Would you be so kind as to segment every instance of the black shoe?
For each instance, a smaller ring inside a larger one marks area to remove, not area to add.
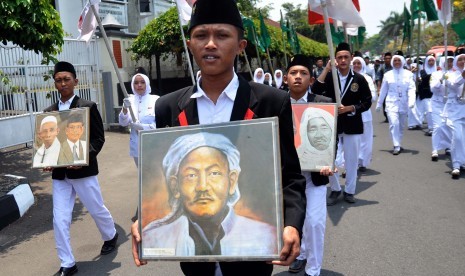
[[[459,179],[460,177],[460,169],[453,169],[452,173],[451,171],[452,177],[452,179]]]
[[[400,151],[400,149],[397,149],[395,147],[392,153],[394,155],[399,155]]]
[[[433,132],[432,130],[428,130],[425,134],[427,136],[432,136]]]
[[[338,198],[341,194],[341,191],[331,191],[331,192],[328,198],[327,197],[327,201],[326,205],[328,206],[332,206],[336,204]]]
[[[345,171],[341,173],[342,178],[346,178],[346,171]]]
[[[351,194],[344,192],[343,197],[344,195],[344,200],[349,203],[354,204],[352,203],[356,203],[356,199],[355,199],[353,194]]]
[[[301,271],[305,268],[306,262],[306,260],[300,260],[296,259],[289,267],[288,271],[292,273],[297,273]]]
[[[114,251],[116,248],[118,237],[118,233],[116,232],[115,236],[110,240],[104,242],[104,243],[101,250],[101,255],[106,255]]]
[[[76,274],[78,271],[78,269],[76,265],[73,266],[68,268],[60,267],[59,271],[58,272],[53,275],[55,276],[67,276]]]
[[[431,156],[431,160],[434,162],[437,162],[438,160],[438,154],[437,153],[433,153]]]
[[[388,123],[389,122],[387,118],[384,120],[384,123]]]
[[[363,166],[361,166],[358,168],[359,172],[366,172],[367,168]]]
[[[451,154],[451,150],[448,148],[446,148],[445,151],[445,155],[450,156]]]

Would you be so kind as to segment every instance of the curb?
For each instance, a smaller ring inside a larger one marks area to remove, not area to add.
[[[5,175],[0,175],[0,230],[4,228],[24,215],[27,211],[34,203],[34,198],[28,179],[24,177],[7,174]]]

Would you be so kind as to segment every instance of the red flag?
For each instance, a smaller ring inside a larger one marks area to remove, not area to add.
[[[442,25],[446,25],[451,22],[451,9],[452,11],[451,5],[451,1],[449,0],[436,0],[438,9],[438,14],[439,20]]]
[[[89,42],[95,30],[98,23],[97,24],[96,16],[99,16],[96,13],[95,17],[91,7],[93,4],[97,12],[98,10],[98,4],[101,0],[91,0],[91,1],[87,3],[82,12],[78,21],[78,29],[80,33],[80,34],[77,39],[86,40],[84,41]]]
[[[324,20],[322,15],[312,11],[310,8],[310,4],[308,7],[308,22],[310,25],[319,24],[324,24]],[[360,9],[359,0],[352,0],[353,3],[358,12]],[[333,23],[333,19],[331,18],[329,18],[329,22],[332,24]],[[441,0],[437,0],[439,1]]]

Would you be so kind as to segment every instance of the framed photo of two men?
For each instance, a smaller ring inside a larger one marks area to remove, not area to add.
[[[329,166],[333,172],[335,167],[334,162],[336,150],[337,120],[337,108],[336,104],[330,103],[310,103],[306,104],[292,104],[294,127],[294,132],[295,144],[299,158],[302,171],[311,171],[318,172],[324,167]]]
[[[239,121],[218,124],[175,127],[141,132],[139,143],[140,150],[139,167],[140,193],[139,204],[139,230],[142,236],[139,252],[142,259],[155,260],[199,261],[272,260],[278,258],[282,247],[282,231],[283,227],[280,154],[277,118]]]
[[[35,126],[33,146],[33,157],[32,168],[56,167],[79,166],[87,166],[89,162],[89,108],[76,108],[67,110],[42,113],[36,115],[35,120]]]

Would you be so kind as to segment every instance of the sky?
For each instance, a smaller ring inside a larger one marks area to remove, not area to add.
[[[390,11],[394,11],[402,13],[405,2],[408,8],[410,4],[410,0],[359,0],[361,16],[365,23],[367,31],[368,37],[373,35],[379,33],[378,25],[380,25],[380,20],[384,20],[389,17]],[[271,5],[274,9],[270,12],[270,18],[278,22],[280,18],[280,8],[283,3],[291,3],[295,5],[293,6],[301,5],[301,9],[306,8],[308,4],[308,0],[261,0],[261,2],[256,6],[260,7],[267,6]]]

